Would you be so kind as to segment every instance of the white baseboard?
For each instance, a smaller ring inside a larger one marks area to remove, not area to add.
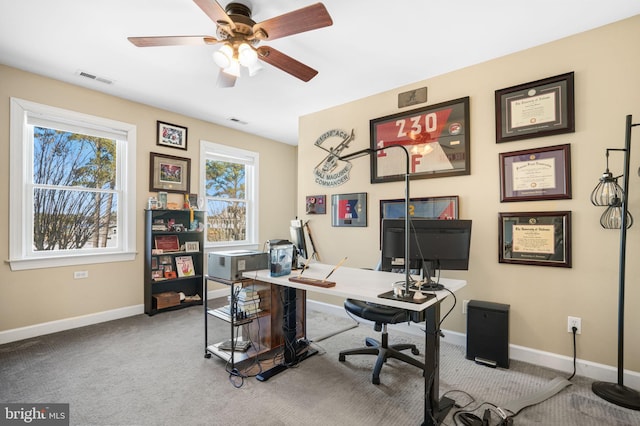
[[[573,358],[557,354],[511,344],[509,348],[509,359],[537,365],[559,371],[568,373],[567,376],[573,372]],[[584,360],[576,359],[576,374],[585,377],[598,381],[617,382],[617,371],[615,367]],[[307,309],[349,318],[343,307],[307,299]],[[443,330],[444,337],[441,341],[466,348],[466,334],[452,331]],[[394,325],[388,328],[423,337],[424,333],[419,325],[403,323]],[[634,389],[640,389],[640,373],[628,370],[624,370],[624,384]]]
[[[85,326],[132,316],[144,313],[144,305],[135,305],[128,307],[122,308],[91,314],[42,323],[30,326],[13,329],[0,332],[0,344],[12,342],[67,330]]]
[[[0,332],[0,344],[8,343],[85,326],[132,316],[144,313],[144,305],[135,305],[128,307],[28,326]],[[573,373],[573,358],[512,344],[510,348],[509,359],[521,361],[563,372]],[[585,377],[598,381],[617,382],[617,371],[615,367],[583,360],[576,359],[576,374]],[[342,306],[333,305],[308,299],[307,304],[308,309],[347,318],[350,318]],[[445,336],[442,341],[459,346],[466,346],[466,335],[458,332],[443,330]],[[625,385],[635,389],[640,389],[640,373],[625,369],[624,376]],[[420,326],[405,324],[399,324],[388,327],[410,334],[423,336],[423,332]],[[206,294],[208,299],[228,297],[228,290],[224,288],[210,291]]]

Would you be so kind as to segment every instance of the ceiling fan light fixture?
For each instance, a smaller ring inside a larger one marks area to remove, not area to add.
[[[230,67],[234,61],[233,60],[233,48],[228,44],[224,44],[221,48],[214,52],[213,55],[214,61],[220,68],[225,69]]]
[[[240,65],[237,61],[233,60],[229,66],[225,68],[223,68],[223,72],[230,75],[237,77],[240,77]]]
[[[257,61],[253,64],[248,65],[247,67],[249,74],[250,78],[254,76],[263,69],[262,65],[256,60]]]
[[[241,43],[238,48],[238,59],[241,65],[246,66],[244,67],[249,67],[257,62],[258,58],[257,53],[248,43]]]

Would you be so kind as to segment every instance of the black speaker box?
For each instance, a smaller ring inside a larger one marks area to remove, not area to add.
[[[467,333],[466,358],[493,367],[509,368],[509,305],[484,301],[470,300],[467,305]]]

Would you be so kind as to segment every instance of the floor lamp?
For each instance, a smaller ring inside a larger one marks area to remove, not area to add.
[[[592,391],[600,397],[616,405],[635,410],[640,410],[640,393],[624,385],[624,317],[625,283],[625,267],[627,230],[633,223],[633,219],[628,210],[628,205],[631,131],[633,127],[640,124],[632,124],[632,115],[626,115],[625,149],[607,149],[607,169],[601,178],[600,182],[591,195],[591,200],[594,205],[608,206],[601,218],[600,223],[604,228],[613,229],[620,229],[619,289],[618,314],[618,372],[617,383],[597,381],[592,384]],[[608,165],[609,151],[624,151],[624,170],[623,175],[615,177],[609,172]],[[624,181],[624,187],[620,188],[617,181],[621,176]]]
[[[404,261],[405,265],[405,282],[404,297],[409,298],[410,294],[411,281],[409,264],[410,254],[410,218],[409,214],[410,194],[410,155],[406,147],[402,145],[392,145],[382,148],[369,148],[357,151],[338,158],[343,161],[347,161],[361,157],[374,154],[380,151],[393,148],[401,148],[405,154],[406,158],[406,168],[404,176],[405,184],[405,241],[405,257]],[[417,297],[423,296],[420,292],[416,292]],[[376,159],[372,158],[372,163]]]

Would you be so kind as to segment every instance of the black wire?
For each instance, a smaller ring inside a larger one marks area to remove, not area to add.
[[[575,376],[576,372],[576,362],[577,356],[576,339],[577,329],[576,327],[572,327],[573,341],[573,371],[572,375],[566,380],[570,380]]]

